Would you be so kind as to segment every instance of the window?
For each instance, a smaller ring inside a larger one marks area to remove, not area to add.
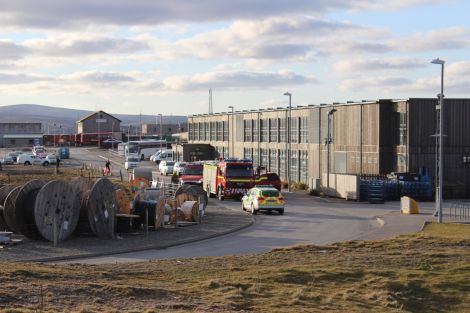
[[[279,175],[282,180],[286,180],[286,151],[284,150],[279,150]]]
[[[294,143],[298,143],[299,141],[299,122],[299,118],[297,117],[293,117],[291,120],[291,142]]]
[[[251,160],[252,158],[252,149],[250,148],[244,148],[244,159],[246,159]]]
[[[258,142],[259,138],[258,136],[259,126],[259,120],[255,119],[257,120],[253,120],[252,135],[252,141],[254,142]]]
[[[259,160],[258,149],[253,149],[253,162],[254,166],[258,166],[259,164]]]
[[[228,123],[227,121],[223,121],[223,141],[228,141],[229,136]]]
[[[286,119],[282,118],[280,118],[279,120],[278,118],[279,130],[279,142],[286,142]]]
[[[203,123],[199,123],[199,140],[204,141],[205,139],[205,124]]]
[[[277,142],[278,128],[278,119],[276,118],[272,118],[270,119],[269,120],[269,142]]]
[[[271,172],[278,173],[278,162],[277,149],[271,149],[269,155],[269,171]]]
[[[300,143],[308,143],[308,118],[306,117],[302,117],[299,119],[300,125]]]
[[[263,166],[267,168],[269,167],[268,160],[268,149],[261,149],[261,160],[260,165]]]
[[[260,130],[261,136],[260,141],[263,142],[268,142],[268,128],[269,124],[268,120],[264,119],[263,119],[261,120],[260,121]]]
[[[211,141],[215,141],[216,139],[216,122],[210,122],[210,132],[211,134],[210,139]]]
[[[290,167],[291,181],[299,181],[299,166],[298,161],[299,163],[298,155],[298,151],[291,151],[291,158]]]
[[[399,135],[399,145],[407,145],[407,114],[402,112],[399,112],[399,123],[398,127]]]
[[[300,182],[304,183],[308,183],[308,152],[306,151],[300,151]]]
[[[217,134],[216,141],[222,141],[223,139],[223,123],[221,122],[217,122],[216,125],[216,130]]]
[[[205,136],[204,140],[209,141],[210,139],[210,123],[204,123],[205,125]]]
[[[189,123],[188,126],[188,133],[189,141],[195,140],[194,139],[194,125],[191,123]]]
[[[247,142],[251,142],[252,140],[252,120],[244,120],[244,141]]]

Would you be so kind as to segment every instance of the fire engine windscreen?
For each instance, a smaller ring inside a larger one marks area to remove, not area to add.
[[[229,177],[248,177],[253,176],[253,168],[252,164],[231,164],[227,166],[226,171],[226,176]]]
[[[188,166],[183,169],[183,175],[203,175],[203,166],[198,166],[196,167],[192,166]]]

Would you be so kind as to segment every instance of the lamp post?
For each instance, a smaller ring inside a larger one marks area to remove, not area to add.
[[[432,59],[431,63],[441,65],[441,90],[438,96],[439,100],[439,120],[438,147],[436,147],[436,166],[437,164],[436,173],[436,184],[435,207],[436,212],[438,215],[438,223],[442,223],[442,199],[443,177],[443,122],[444,100],[444,67],[445,61],[437,58],[433,60]]]
[[[230,153],[232,154],[232,157],[234,157],[234,140],[233,127],[234,121],[233,123],[234,110],[234,106],[228,106],[229,109],[231,109],[231,120],[232,118],[231,125],[230,133],[231,141],[231,149]]]
[[[159,134],[160,140],[160,150],[162,150],[162,146],[163,144],[162,139],[163,141],[162,134],[162,115],[160,112],[158,115],[160,118],[160,136]]]
[[[291,190],[291,139],[291,102],[292,94],[288,92],[285,92],[284,95],[289,97],[288,118],[286,127],[287,125],[288,137],[287,135],[288,147],[286,156],[287,158],[287,169],[286,174],[287,172],[288,188],[288,192],[292,191]]]
[[[114,122],[115,124],[114,120],[112,123],[112,132],[111,136],[112,144],[112,150],[114,150]]]
[[[330,109],[332,110],[328,111],[327,128],[327,137],[326,141],[327,147],[327,194],[328,196],[330,186],[329,182],[330,168],[330,145],[332,141],[331,134],[331,118],[333,114],[334,113],[338,110],[334,109]]]

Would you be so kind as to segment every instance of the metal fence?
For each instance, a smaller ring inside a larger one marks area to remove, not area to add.
[[[451,202],[445,208],[448,214],[447,214],[450,218],[462,220],[470,220],[470,202]]]

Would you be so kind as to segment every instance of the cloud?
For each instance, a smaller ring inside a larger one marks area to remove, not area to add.
[[[395,51],[400,51],[407,52],[412,51],[416,52],[425,51],[454,50],[462,49],[470,47],[470,28],[464,27],[451,27],[447,28],[434,30],[424,33],[416,33],[411,35],[393,39],[389,41],[389,43]]]
[[[125,74],[112,72],[105,72],[89,71],[87,72],[78,72],[62,77],[62,79],[73,82],[88,83],[92,83],[113,84],[127,82],[134,82],[137,80],[133,77]]]
[[[392,0],[394,1],[386,0],[377,0],[373,1],[355,1],[353,8],[355,10],[368,10],[381,11],[398,10],[407,7],[425,5],[431,5],[436,4],[447,3],[449,0]]]
[[[28,84],[45,81],[51,81],[55,79],[49,77],[38,75],[30,75],[19,73],[0,73],[0,85],[17,85]]]
[[[427,66],[429,62],[424,61],[419,59],[407,57],[399,57],[395,58],[380,58],[366,59],[344,60],[333,64],[333,68],[337,73],[368,71],[391,70],[398,70],[419,68]]]
[[[0,59],[3,63],[6,60],[16,60],[22,58],[27,51],[28,50],[24,47],[15,43],[15,42],[8,40],[0,40]]]
[[[192,1],[181,0],[165,1],[130,0],[125,1],[105,0],[97,1],[91,0],[75,1],[71,2],[59,0],[46,0],[40,1],[16,0],[14,1],[3,1],[0,7],[0,23],[7,27],[48,28],[83,28],[89,25],[157,25],[173,23],[209,22],[240,19],[261,19],[275,15],[314,13],[319,13],[338,8],[351,8],[359,3],[375,1],[345,0],[259,0],[255,1],[247,0],[217,1],[208,0]]]
[[[211,72],[189,76],[175,76],[167,78],[163,80],[163,89],[169,91],[194,91],[207,90],[210,88],[221,90],[251,90],[277,88],[283,86],[293,86],[314,83],[318,81],[313,77],[300,75],[290,72],[280,72],[276,73],[264,72],[253,72],[243,71],[241,72]]]
[[[470,61],[458,61],[460,62],[455,62],[448,65],[446,71],[446,75],[447,77],[458,76],[468,76],[469,80],[470,78]]]
[[[23,44],[30,49],[34,54],[39,55],[69,57],[73,57],[83,55],[92,55],[109,53],[110,54],[128,54],[146,50],[150,47],[145,43],[140,41],[128,39],[97,37],[63,36],[58,36],[45,39],[36,39],[27,41]]]
[[[343,80],[340,84],[339,88],[343,91],[347,91],[364,92],[368,90],[381,90],[396,89],[397,87],[402,88],[405,86],[412,84],[412,80],[402,77],[392,77],[385,76],[381,77],[359,78]]]

